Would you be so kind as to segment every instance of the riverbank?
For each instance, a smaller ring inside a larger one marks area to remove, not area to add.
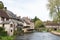
[[[15,36],[0,36],[0,40],[14,40]]]
[[[51,31],[52,34],[59,35],[60,37],[60,32],[55,31]]]

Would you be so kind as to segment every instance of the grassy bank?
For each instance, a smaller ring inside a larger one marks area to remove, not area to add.
[[[51,31],[51,33],[56,35],[60,36],[60,32],[55,31]]]
[[[59,32],[60,34],[60,30],[59,29],[57,30],[50,30],[52,31]]]
[[[15,37],[16,36],[0,36],[0,40],[13,40]]]

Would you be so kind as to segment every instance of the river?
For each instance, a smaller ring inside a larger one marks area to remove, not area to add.
[[[16,39],[14,40],[60,40],[60,36],[54,35],[48,32],[33,32],[35,33],[25,34],[21,36],[16,37]]]

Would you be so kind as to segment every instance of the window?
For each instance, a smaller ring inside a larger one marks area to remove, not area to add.
[[[58,28],[54,28],[55,32],[57,29]]]
[[[3,26],[4,28],[4,23]]]
[[[11,24],[10,27],[13,27],[13,24]]]
[[[8,21],[10,19],[7,18],[6,20]]]
[[[12,33],[12,30],[11,31]]]

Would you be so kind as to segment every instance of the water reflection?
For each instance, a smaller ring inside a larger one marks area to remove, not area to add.
[[[34,33],[28,34],[24,34],[23,36],[19,36],[15,39],[18,40],[60,40],[60,36],[57,36],[47,32],[36,32]]]

